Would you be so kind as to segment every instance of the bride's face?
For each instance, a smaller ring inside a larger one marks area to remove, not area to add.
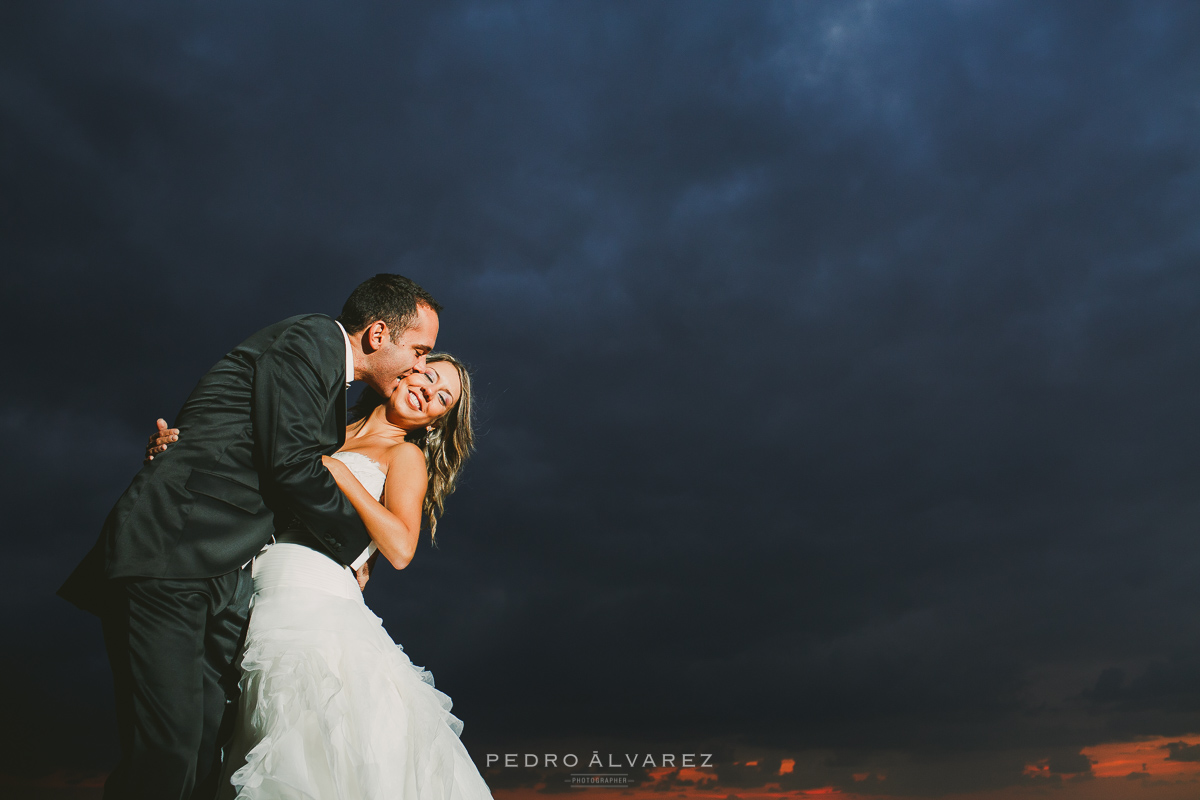
[[[461,396],[461,377],[455,365],[446,361],[435,361],[427,364],[425,372],[411,374],[401,379],[400,384],[387,400],[387,415],[390,422],[410,430],[430,425],[450,410]]]

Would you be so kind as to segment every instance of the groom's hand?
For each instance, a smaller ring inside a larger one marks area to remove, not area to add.
[[[154,455],[165,452],[169,443],[177,441],[180,429],[168,428],[165,419],[159,418],[156,422],[156,430],[149,438],[145,455],[144,465],[153,460]]]

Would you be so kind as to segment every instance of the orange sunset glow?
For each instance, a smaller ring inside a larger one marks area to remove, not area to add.
[[[1054,775],[1046,760],[1025,765],[1025,782],[1001,789],[940,796],[940,800],[1019,800],[1023,798],[1051,797],[1055,800],[1194,800],[1200,796],[1200,735],[1158,737],[1129,742],[1110,742],[1081,750],[1091,763],[1090,772]],[[864,800],[897,796],[920,797],[891,790],[886,772],[877,769],[851,773],[843,786],[819,786],[801,790],[784,788],[776,781],[753,787],[722,784],[716,768],[663,768],[647,769],[648,779],[628,788],[572,787],[560,783],[564,774],[529,786],[492,789],[495,800],[539,800],[547,795],[582,793],[581,799],[663,800],[667,798],[702,798],[714,800],[779,800],[783,798],[837,797],[846,800]],[[72,800],[100,798],[104,774],[71,774],[59,772],[27,784],[0,777],[0,793],[32,791],[38,797]],[[781,759],[777,775],[782,779],[796,771],[800,757]],[[493,770],[484,773],[493,787],[502,782],[496,779],[503,773]],[[748,759],[733,766],[756,767],[762,762]],[[506,777],[522,778],[511,770]]]
[[[1047,796],[1047,791],[1057,800],[1122,800],[1127,797],[1148,800],[1193,800],[1200,795],[1200,734],[1178,737],[1159,737],[1130,742],[1106,743],[1081,750],[1091,763],[1091,770],[1073,774],[1053,774],[1047,759],[1026,765],[1025,782],[1001,789],[943,796],[947,800],[1012,800]],[[895,796],[888,785],[886,773],[877,771],[854,772],[845,786],[825,786],[800,790],[782,788],[778,782],[752,787],[722,784],[715,769],[682,769],[660,768],[648,770],[649,780],[627,788],[594,788],[549,786],[544,782],[535,786],[493,790],[495,800],[532,800],[550,794],[585,792],[595,800],[595,795],[632,800],[660,800],[664,798],[712,798],[716,800],[776,800],[790,797],[795,798],[836,796],[851,800]],[[783,759],[778,773],[781,778],[796,770],[797,759]],[[750,760],[734,763],[743,767],[755,767],[761,762]]]
[[[1200,744],[1200,736],[1162,737],[1138,742],[1106,744],[1084,749],[1083,753],[1093,761],[1092,771],[1098,778],[1115,777],[1126,778],[1131,775],[1147,774],[1151,779],[1180,778],[1200,778],[1200,760],[1183,760],[1170,758],[1173,749],[1177,751],[1185,747],[1193,747]]]

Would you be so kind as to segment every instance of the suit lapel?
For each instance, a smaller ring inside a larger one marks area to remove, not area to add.
[[[338,445],[339,450],[344,445],[346,436],[346,407],[347,401],[346,396],[347,392],[344,386],[337,393],[335,404],[335,409]]]

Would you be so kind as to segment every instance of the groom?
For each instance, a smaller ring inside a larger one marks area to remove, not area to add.
[[[425,369],[425,358],[436,342],[439,304],[415,282],[398,275],[380,274],[355,288],[337,321],[318,313],[293,317],[259,331],[231,351],[202,378],[178,414],[176,425],[188,434],[143,467],[107,517],[97,543],[58,592],[60,596],[100,617],[114,680],[121,760],[106,782],[104,798],[162,800],[212,797],[221,775],[221,742],[231,728],[238,675],[234,660],[247,621],[251,582],[244,565],[294,516],[323,542],[332,558],[353,568],[370,540],[365,527],[320,460],[344,444],[346,419],[345,389],[358,378],[386,398],[404,375]]]

